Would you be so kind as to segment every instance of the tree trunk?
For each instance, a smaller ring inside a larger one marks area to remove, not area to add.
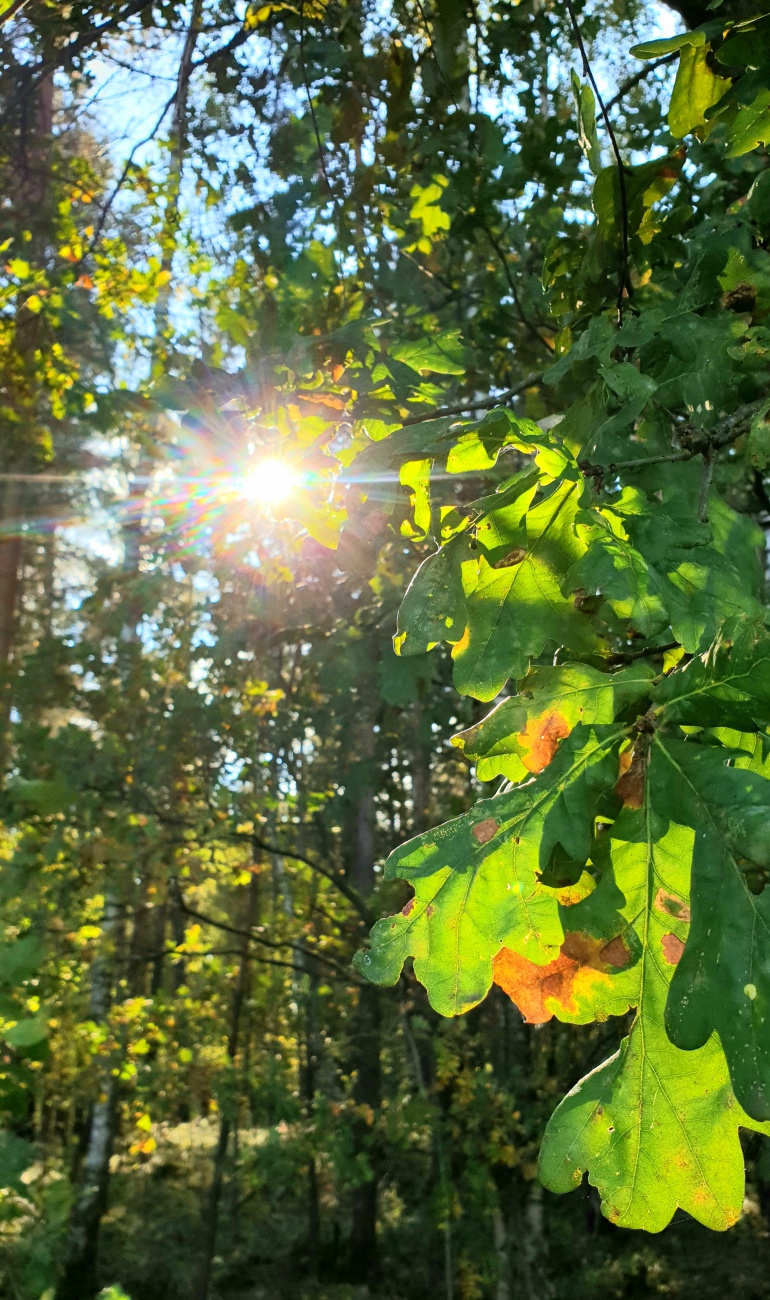
[[[117,1113],[117,1085],[112,1072],[112,1062],[108,1062],[102,1074],[99,1094],[89,1110],[84,1157],[80,1166],[68,1225],[63,1270],[55,1294],[55,1300],[89,1300],[97,1291],[96,1270],[100,1224],[107,1205],[109,1182],[109,1167],[114,1138]],[[93,964],[91,976],[90,1018],[103,1024],[109,1012],[116,969],[116,952],[122,936],[122,911],[115,898],[108,898],[105,905],[102,951]]]
[[[377,1271],[377,1230],[378,1184],[376,1152],[373,1148],[371,1135],[381,1100],[380,1025],[380,996],[377,987],[360,988],[354,1031],[356,1079],[353,1092],[358,1111],[353,1126],[354,1153],[370,1167],[371,1171],[354,1190],[350,1244],[350,1279],[358,1283],[371,1282]]]
[[[360,989],[354,1026],[352,1067],[355,1077],[353,1093],[358,1112],[353,1124],[353,1145],[355,1156],[369,1171],[353,1191],[348,1275],[351,1281],[364,1284],[373,1282],[377,1273],[377,1226],[378,1192],[377,1154],[372,1139],[372,1131],[381,1102],[381,997],[376,985],[366,985]],[[363,899],[369,898],[375,889],[374,848],[375,809],[371,768],[375,754],[374,718],[365,714],[361,723],[360,735],[356,737],[353,752],[360,756],[355,786],[357,792],[350,808],[348,820],[348,874],[350,881]]]
[[[318,993],[319,977],[316,962],[301,951],[302,963],[307,971],[307,988],[305,996],[305,1057],[301,1089],[303,1098],[306,1123],[311,1130],[315,1117],[318,1067],[320,1058],[321,1042],[318,1019]],[[308,1161],[307,1184],[307,1210],[308,1214],[307,1235],[307,1271],[310,1277],[317,1278],[318,1274],[320,1242],[320,1206],[316,1157],[311,1133],[311,1149]]]
[[[191,1300],[208,1300],[215,1252],[227,1154],[234,1117],[226,1102],[222,1106],[217,1144],[214,1157],[211,1182],[205,1198],[201,1222],[199,1263]],[[241,942],[240,963],[232,1002],[227,1050],[229,1066],[234,1078],[234,1067],[239,1048],[242,1012],[250,984],[250,939],[244,935]],[[259,900],[259,878],[255,871],[251,878],[243,927],[249,933],[257,923]]]
[[[0,448],[0,469],[5,477],[0,482],[0,777],[7,766],[8,731],[11,706],[11,668],[17,627],[21,568],[23,553],[23,528],[27,494],[24,476],[31,471],[37,436],[38,414],[37,353],[40,346],[41,319],[20,303],[0,380],[2,403],[13,415],[2,422],[2,444]],[[14,209],[14,222],[19,232],[33,224],[32,239],[27,255],[32,263],[42,263],[51,238],[48,226],[49,150],[53,119],[53,80],[47,76],[29,96],[22,99],[22,115],[5,179]]]
[[[173,261],[177,246],[180,221],[180,197],[187,143],[188,95],[193,58],[200,33],[203,5],[203,0],[194,0],[188,29],[178,69],[170,164],[166,182],[166,205],[161,236],[161,271],[163,276],[155,307],[155,332],[152,361],[152,378],[159,378],[163,375],[166,358],[165,340],[169,325],[169,313],[173,280]]]
[[[412,834],[418,835],[430,826],[432,737],[430,729],[430,718],[422,700],[417,700],[413,707],[413,716],[415,740],[412,758],[411,778],[412,782]]]

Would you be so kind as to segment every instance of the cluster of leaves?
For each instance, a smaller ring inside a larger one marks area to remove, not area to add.
[[[767,193],[759,153],[744,152],[745,108],[760,100],[764,24],[714,25],[640,52],[654,63],[681,55],[668,122],[637,76],[618,112],[620,145],[641,164],[609,167],[591,89],[562,74],[573,50],[570,14],[535,0],[469,17],[460,5],[145,3],[62,5],[46,0],[0,28],[8,244],[0,304],[5,464],[30,476],[27,537],[52,490],[35,471],[89,466],[93,431],[110,467],[137,471],[111,529],[124,563],[84,566],[77,529],[28,545],[13,661],[0,957],[0,1098],[8,1126],[29,1140],[1,1178],[6,1237],[51,1223],[57,1242],[29,1273],[5,1242],[1,1261],[24,1300],[54,1286],[67,1224],[89,1200],[90,1148],[112,1094],[116,1182],[103,1257],[131,1294],[191,1294],[200,1255],[241,1289],[260,1249],[292,1264],[268,1290],[296,1287],[295,1268],[351,1282],[385,1277],[397,1294],[475,1296],[508,1283],[539,1294],[535,1152],[551,1100],[618,1042],[617,1016],[633,1024],[623,1048],[560,1106],[542,1152],[545,1183],[568,1190],[587,1168],[616,1222],[658,1229],[680,1204],[714,1228],[734,1220],[742,1195],[738,1126],[767,1130],[762,819],[768,728],[760,514],[767,462]],[[158,48],[182,55],[168,142],[111,170],[78,128],[102,92],[95,49],[167,100]],[[267,520],[236,492],[246,461],[267,456],[291,461],[302,490]],[[56,147],[34,156],[39,202],[20,203],[25,118],[56,77]],[[628,22],[599,4],[578,14],[585,39]],[[386,641],[416,555],[424,560],[401,607],[394,655]],[[582,1210],[577,1198],[547,1205],[560,1226]],[[376,917],[380,919],[354,976],[349,958]],[[174,1129],[189,1120],[192,1145],[181,1159]],[[480,780],[505,783],[470,811]],[[376,866],[407,833],[381,885]],[[400,987],[382,997],[359,976]],[[473,701],[498,702],[484,721]]]
[[[450,643],[456,689],[481,701],[500,700],[484,720],[454,738],[483,781],[503,777],[499,791],[459,818],[406,843],[390,857],[385,874],[408,881],[414,893],[398,915],[378,921],[357,968],[377,983],[394,984],[409,957],[436,1010],[449,1017],[470,1009],[499,983],[531,1022],[584,1022],[635,1013],[621,1049],[568,1093],[547,1126],[539,1164],[545,1186],[566,1192],[588,1172],[610,1220],[658,1232],[680,1207],[712,1229],[734,1223],[744,1199],[739,1125],[770,1133],[770,914],[764,886],[770,861],[768,740],[770,700],[762,531],[751,517],[753,476],[766,462],[768,260],[765,172],[735,171],[735,194],[719,216],[703,209],[689,179],[702,157],[743,158],[767,137],[767,19],[737,23],[714,22],[678,38],[637,48],[640,58],[681,55],[669,110],[669,150],[656,161],[601,168],[592,91],[577,86],[583,144],[595,177],[593,228],[559,238],[546,258],[546,281],[562,328],[546,383],[572,401],[559,420],[536,423],[499,408],[477,422],[434,421],[402,429],[364,451],[356,462],[363,476],[396,470],[411,492],[415,526],[439,545],[414,576],[400,610],[396,647],[402,656]],[[508,462],[511,471],[491,494],[459,507],[440,502],[446,477],[483,474]],[[690,160],[675,141],[694,133]],[[499,699],[510,678],[516,691]]]

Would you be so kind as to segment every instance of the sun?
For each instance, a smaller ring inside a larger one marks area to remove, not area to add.
[[[245,497],[257,504],[267,507],[278,505],[285,501],[298,487],[300,479],[294,468],[286,462],[276,458],[269,458],[253,464],[247,471],[240,485],[240,490]]]

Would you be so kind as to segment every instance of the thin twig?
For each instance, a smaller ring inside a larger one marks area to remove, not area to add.
[[[691,459],[697,452],[688,450],[673,453],[656,455],[651,457],[631,459],[624,461],[612,462],[606,466],[600,466],[587,462],[581,462],[580,467],[585,477],[611,476],[620,471],[635,471],[652,465],[664,463],[674,463]]]
[[[110,211],[117,197],[124,185],[132,167],[134,158],[139,149],[153,140],[160,129],[167,114],[176,102],[178,91],[175,89],[163,108],[161,113],[149,135],[136,143],[130,153],[119,178],[105,203],[102,207],[90,244],[80,260],[81,263],[92,254],[98,244]]]
[[[551,354],[552,349],[523,311],[515,282],[510,269],[505,251],[491,231],[488,224],[476,214],[476,218],[480,227],[484,232],[504,272],[520,321],[536,341]],[[439,75],[449,93],[450,99],[456,111],[460,114],[461,110],[453,91],[451,84],[442,67],[436,51],[431,32],[430,24],[421,0],[415,0],[423,21],[427,44]],[[470,137],[470,145],[483,165],[483,157],[474,131]]]
[[[684,428],[678,431],[679,440],[686,444],[680,451],[610,463],[604,466],[581,460],[579,466],[584,476],[598,479],[611,478],[621,471],[634,471],[658,464],[687,461],[698,455],[713,458],[714,454],[734,442],[746,432],[754,416],[767,399],[763,398],[753,403],[743,405],[720,422],[713,431]]]
[[[7,104],[0,117],[0,126],[7,121],[19,98],[34,91],[50,76],[58,69],[70,66],[78,56],[91,46],[97,45],[104,35],[142,12],[143,9],[152,9],[152,0],[132,0],[123,11],[114,14],[102,24],[89,28],[68,44],[59,49],[54,58],[40,63],[35,68],[23,69],[30,75],[18,75],[17,80],[16,94],[10,96]]]
[[[518,396],[525,391],[542,380],[542,372],[537,372],[529,375],[517,385],[496,396],[492,396],[477,400],[471,400],[451,406],[434,410],[428,413],[411,416],[404,420],[401,427],[409,427],[426,421],[444,417],[458,415],[476,410],[489,409],[504,404]]]
[[[18,15],[28,2],[28,0],[12,0],[12,2],[6,10],[0,16],[0,26],[4,25]]]
[[[628,663],[642,658],[665,653],[665,652],[679,648],[680,643],[676,641],[672,641],[661,645],[657,645],[634,651],[624,652],[618,652],[608,656],[608,661],[612,663]]]
[[[533,338],[552,356],[553,350],[540,333],[536,326],[523,311],[518,292],[518,288],[512,275],[504,249],[485,221],[480,220],[479,224],[484,231],[502,267],[517,311],[521,322]]]
[[[316,140],[319,162],[326,185],[338,218],[338,222],[342,223],[342,212],[327,170],[324,149],[306,68],[304,45],[305,0],[301,0],[299,16],[299,45],[301,73],[309,111]]]
[[[623,324],[624,296],[632,297],[628,266],[629,254],[629,219],[627,194],[623,162],[618,143],[609,116],[608,109],[603,100],[590,64],[574,7],[573,0],[565,0],[568,10],[576,42],[582,59],[583,71],[593,89],[611,144],[618,170],[619,190],[622,228],[621,235],[621,245],[622,261],[620,271],[617,307],[618,326]]]
[[[241,28],[229,41],[192,63],[192,68],[208,67],[233,52],[243,44],[254,34],[253,30]]]
[[[214,928],[249,940],[249,941],[272,950],[279,950],[291,947],[300,951],[306,956],[319,961],[334,970],[344,978],[356,983],[356,977],[337,960],[313,948],[308,948],[296,940],[290,939],[282,941],[270,940],[256,934],[251,930],[246,930],[218,920],[191,907],[184,901],[181,891],[177,887],[177,900],[180,910],[188,916]]]
[[[697,510],[697,519],[704,524],[708,518],[708,497],[713,477],[714,459],[714,452],[711,448],[703,454],[703,464],[702,477]]]
[[[649,74],[658,68],[674,61],[679,58],[679,52],[677,51],[647,64],[639,71],[627,78],[620,86],[617,92],[606,104],[607,112],[618,105],[628,93],[644,80]]]
[[[254,847],[279,857],[284,857],[300,862],[321,875],[336,887],[341,894],[352,904],[363,920],[369,923],[371,918],[364,901],[354,888],[347,883],[340,875],[306,856],[280,846],[263,841],[252,833],[236,831],[222,834],[220,838],[248,839]]]

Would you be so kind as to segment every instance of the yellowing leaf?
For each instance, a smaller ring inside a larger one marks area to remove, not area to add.
[[[671,133],[677,139],[700,127],[707,135],[710,128],[705,116],[707,110],[719,101],[730,83],[714,72],[709,62],[710,48],[704,44],[685,44],[681,51],[679,66],[670,104],[668,118]]]

